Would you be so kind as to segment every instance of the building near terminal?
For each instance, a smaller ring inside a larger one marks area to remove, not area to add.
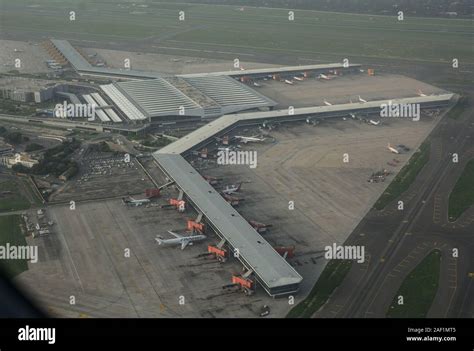
[[[4,78],[0,79],[0,98],[26,103],[30,102],[41,103],[52,99],[57,91],[58,92],[67,91],[67,86],[64,82],[60,82],[45,80],[16,77],[14,78]]]
[[[6,155],[0,156],[0,164],[7,167],[8,168],[12,168],[13,166],[18,164],[23,166],[27,168],[31,168],[35,165],[38,164],[39,160],[33,159],[26,153],[18,153],[14,155]]]

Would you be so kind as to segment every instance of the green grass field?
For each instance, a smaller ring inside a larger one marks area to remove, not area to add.
[[[414,153],[407,164],[403,167],[399,173],[390,184],[374,205],[374,209],[380,210],[384,209],[389,203],[400,196],[405,191],[406,191],[413,182],[420,171],[429,160],[430,148],[430,143],[425,141],[420,147],[420,150]]]
[[[322,61],[332,60],[374,58],[388,58],[426,62],[450,62],[454,57],[464,64],[473,64],[472,36],[474,31],[471,21],[465,20],[406,17],[404,21],[398,21],[396,16],[383,16],[295,10],[295,21],[288,21],[288,10],[246,7],[245,11],[239,11],[239,6],[225,6],[190,4],[147,3],[147,8],[129,5],[124,9],[124,3],[84,0],[80,2],[73,1],[45,0],[40,2],[31,0],[4,1],[0,19],[0,30],[15,30],[24,34],[40,32],[58,38],[100,41],[137,40],[151,38],[160,40],[158,46],[188,48],[209,48],[238,52],[242,50],[284,54],[294,56],[307,54]],[[76,21],[70,21],[68,13],[72,10],[76,11]],[[185,21],[178,21],[178,13],[185,10]]]
[[[449,111],[448,116],[450,118],[455,119],[459,119],[463,113],[468,107],[469,109],[470,103],[469,98],[466,96],[461,96],[456,105]]]
[[[453,189],[449,197],[448,217],[450,221],[454,221],[465,211],[474,204],[474,159],[468,162],[456,184]]]
[[[438,288],[440,271],[441,257],[441,252],[438,250],[433,250],[430,254],[423,259],[420,263],[405,279],[395,296],[387,313],[387,317],[406,318],[425,318],[432,304]],[[398,305],[398,296],[403,296],[404,301],[403,305]]]
[[[21,219],[19,215],[13,215],[9,216],[0,216],[0,246],[5,246],[8,242],[10,245],[23,246],[27,245],[24,237],[21,231],[20,227],[20,223]],[[8,277],[13,277],[28,269],[27,260],[8,260],[0,259],[0,266],[3,272],[5,272]]]
[[[287,316],[287,318],[309,318],[324,305],[334,291],[342,282],[352,266],[352,261],[348,260],[331,260],[324,270],[307,298],[294,307]]]
[[[10,180],[6,181],[0,181],[0,211],[14,211],[18,210],[27,209],[31,206],[30,202],[19,192],[18,188],[19,184],[17,183],[23,180],[15,181]],[[2,195],[1,193],[5,191],[13,193],[7,194]]]

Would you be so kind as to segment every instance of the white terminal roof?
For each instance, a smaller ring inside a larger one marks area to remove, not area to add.
[[[207,124],[159,150],[158,153],[182,154],[199,144],[218,134],[224,130],[239,122],[257,120],[270,120],[283,117],[294,118],[303,115],[315,115],[334,112],[348,113],[366,110],[380,109],[383,104],[389,104],[429,103],[448,102],[453,96],[453,94],[443,94],[421,97],[414,97],[386,100],[369,101],[366,103],[354,103],[340,104],[328,106],[322,106],[295,108],[294,113],[290,116],[287,109],[262,112],[254,112],[225,115]]]
[[[172,178],[204,215],[207,220],[221,233],[234,250],[238,249],[241,259],[248,269],[252,269],[258,278],[270,289],[300,283],[302,278],[273,248],[231,205],[180,155],[156,153],[154,157],[165,172]]]
[[[67,40],[58,40],[52,39],[51,41],[56,48],[61,52],[76,70],[80,74],[85,74],[101,76],[124,77],[131,79],[153,79],[162,77],[161,73],[147,71],[135,70],[127,70],[104,67],[98,67],[92,66]],[[286,66],[270,68],[242,70],[204,73],[183,74],[176,77],[189,78],[222,76],[237,77],[253,75],[264,75],[307,71],[336,69],[355,68],[360,67],[360,64],[351,64],[346,67],[341,63],[332,63],[328,64],[303,65],[299,66]]]
[[[105,86],[100,86],[113,101],[119,100],[124,105],[132,105],[147,118],[166,116],[201,117],[206,118],[217,117],[229,113],[246,110],[273,106],[277,103],[247,86],[229,77],[196,78],[186,79],[175,77],[163,77],[155,79],[118,82]]]
[[[160,74],[154,72],[140,71],[115,69],[104,67],[94,67],[66,40],[60,40],[52,39],[51,42],[62,54],[78,73],[83,73],[92,75],[103,76],[129,77],[137,79],[154,78],[160,77]]]
[[[127,97],[123,95],[121,91],[116,88],[112,83],[108,85],[101,85],[100,87],[104,92],[115,104],[129,119],[134,121],[139,120],[143,120],[147,118],[134,104],[129,101]]]
[[[99,93],[92,93],[90,94],[103,110],[110,118],[113,122],[117,123],[122,122],[120,118],[106,102],[100,95]]]
[[[342,69],[362,67],[360,64],[350,64],[346,67],[341,63],[330,63],[328,64],[302,65],[298,66],[286,66],[267,68],[263,68],[244,70],[226,71],[203,73],[182,74],[177,76],[184,78],[206,77],[221,76],[225,76],[238,77],[252,75],[263,75],[278,74],[290,72],[297,72],[319,70]]]
[[[88,105],[93,106],[94,106],[95,112],[99,118],[102,122],[108,122],[110,121],[109,117],[105,114],[105,112],[101,110],[96,108],[98,105],[95,100],[91,97],[91,95],[86,94],[81,96],[83,96],[83,97],[86,101]]]
[[[184,78],[187,82],[209,97],[222,107],[223,114],[231,113],[251,108],[270,106],[275,106],[276,103],[263,95],[230,77],[226,76],[210,76],[206,77]]]
[[[199,105],[184,94],[178,89],[164,79],[158,78],[159,79],[132,81],[115,83],[114,85],[140,109],[147,115],[153,117],[179,114],[180,108],[184,108],[185,115],[202,115],[202,109]]]

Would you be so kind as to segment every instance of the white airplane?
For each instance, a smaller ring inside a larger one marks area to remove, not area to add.
[[[255,82],[253,82],[253,86],[257,87],[261,87],[261,85],[259,83]]]
[[[332,80],[333,78],[328,76],[324,74],[320,74],[316,77],[319,79],[328,80]]]
[[[352,119],[356,119],[357,118],[355,114],[354,113],[350,113],[350,115]]]
[[[375,121],[371,119],[369,120],[369,124],[376,126],[380,124],[380,121]]]
[[[230,195],[240,191],[242,184],[243,183],[241,183],[237,184],[228,185],[222,190],[222,194],[223,193],[227,195]]]
[[[423,93],[419,88],[417,91],[417,92],[420,97],[426,97],[427,95]]]
[[[324,100],[324,104],[328,106],[332,106],[332,103],[328,102],[329,101]]]
[[[296,76],[293,77],[293,78],[298,81],[304,81],[304,78]]]
[[[249,142],[262,142],[266,140],[266,138],[260,138],[256,136],[247,137],[245,136],[235,136],[235,138],[239,140],[243,143],[245,144]]]
[[[399,150],[391,146],[389,142],[387,145],[387,147],[391,152],[396,154],[400,154]]]
[[[158,242],[158,245],[166,246],[167,245],[181,245],[181,250],[185,250],[184,249],[187,245],[191,245],[196,241],[200,241],[206,239],[206,236],[201,234],[196,234],[187,236],[183,236],[173,232],[174,231],[169,231],[167,232],[175,237],[175,238],[168,239],[164,239],[158,236],[158,237],[154,239]]]
[[[367,102],[364,98],[363,100],[359,94],[359,97],[358,98],[361,103],[367,103]]]
[[[23,51],[24,50],[16,49],[15,47],[14,52],[17,52],[22,53]]]
[[[131,197],[127,198],[129,199],[125,198],[122,199],[124,203],[130,206],[136,206],[134,207],[140,206],[151,202],[150,201],[149,199],[135,199]]]
[[[290,85],[294,85],[294,82],[290,80],[285,79],[284,82],[285,83]]]

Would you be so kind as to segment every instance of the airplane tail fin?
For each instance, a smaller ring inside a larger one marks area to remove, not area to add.
[[[155,240],[157,241],[158,245],[162,245],[163,244],[163,240],[159,237],[156,237]]]

